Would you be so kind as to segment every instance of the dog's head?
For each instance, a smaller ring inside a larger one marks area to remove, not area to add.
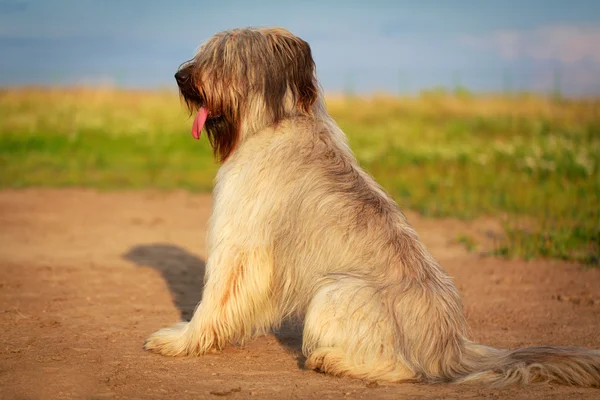
[[[315,66],[308,43],[283,28],[249,28],[230,30],[216,34],[201,46],[195,57],[181,66],[175,76],[181,94],[191,112],[197,112],[192,131],[197,139],[204,126],[216,156],[223,161],[229,156],[240,139],[264,127],[276,124],[286,117],[303,114],[310,114],[319,94],[315,71]]]

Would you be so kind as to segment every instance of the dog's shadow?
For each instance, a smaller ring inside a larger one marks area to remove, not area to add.
[[[201,300],[204,287],[205,261],[182,248],[171,244],[147,244],[133,246],[124,254],[123,258],[139,266],[146,266],[154,268],[160,272],[168,286],[175,305],[178,309],[182,320],[190,320],[197,304]],[[302,328],[300,324],[291,322],[285,322],[282,327],[273,333],[281,345],[296,354],[299,366],[303,367],[305,358],[300,355],[301,345],[301,336]]]
[[[205,261],[182,248],[169,244],[149,244],[134,246],[124,254],[123,258],[134,263],[139,266],[149,266],[159,271],[166,282],[170,291],[175,305],[178,309],[182,320],[189,320],[192,316],[196,306],[202,297],[204,285]]]

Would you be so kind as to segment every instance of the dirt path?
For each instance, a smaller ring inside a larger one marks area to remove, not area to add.
[[[0,399],[95,398],[219,398],[334,398],[381,399],[404,398],[552,398],[567,399],[600,398],[600,390],[541,385],[500,390],[474,386],[397,384],[374,385],[358,380],[332,378],[301,369],[300,341],[293,329],[258,339],[245,348],[228,348],[222,353],[187,359],[166,358],[142,351],[143,340],[154,331],[189,316],[200,297],[204,264],[205,228],[211,205],[211,197],[181,193],[130,192],[112,193],[72,190],[0,191]],[[453,276],[463,296],[474,340],[502,348],[540,344],[577,345],[600,348],[600,269],[584,270],[575,265],[556,262],[511,262],[469,254],[455,239],[466,232],[486,246],[499,229],[491,220],[468,223],[451,220],[425,220],[412,213],[407,215],[435,256]]]

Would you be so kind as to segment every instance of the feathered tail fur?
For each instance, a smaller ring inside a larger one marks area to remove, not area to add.
[[[600,387],[600,351],[574,347],[531,347],[512,350],[500,350],[467,341],[462,366],[463,371],[457,373],[452,380],[457,383],[470,382],[481,382],[496,386],[505,386],[515,384],[524,384],[540,382],[545,382],[586,387]]]

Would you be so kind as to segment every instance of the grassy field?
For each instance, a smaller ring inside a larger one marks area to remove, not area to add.
[[[468,219],[487,214],[499,218],[506,228],[506,237],[498,243],[495,253],[508,257],[545,257],[572,260],[591,266],[600,264],[600,100],[580,100],[550,99],[525,95],[503,96],[473,96],[464,92],[455,94],[433,91],[411,98],[374,96],[367,99],[328,97],[328,109],[348,135],[353,149],[361,163],[401,204],[429,216],[451,216]],[[83,186],[103,189],[136,188],[184,189],[209,192],[217,167],[207,140],[195,141],[190,136],[191,122],[176,93],[165,91],[143,92],[102,89],[74,89],[68,90],[31,89],[0,91],[0,188]],[[477,247],[469,237],[459,239],[468,249]]]

